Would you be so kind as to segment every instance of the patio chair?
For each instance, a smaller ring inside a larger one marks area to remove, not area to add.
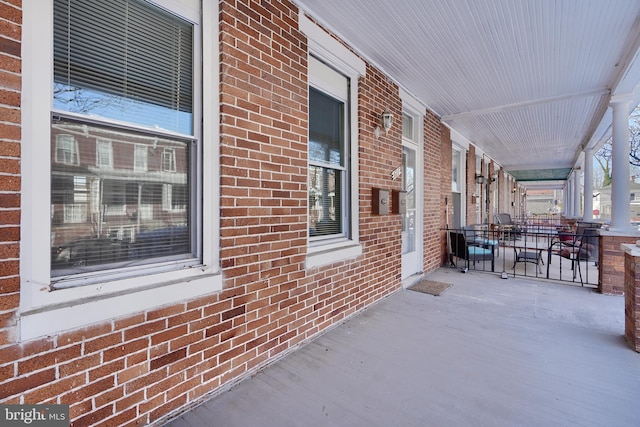
[[[592,223],[578,222],[578,223],[574,234],[570,229],[560,229],[554,237],[551,243],[551,247],[555,246],[566,247],[576,247],[580,245],[583,237],[589,240],[587,243],[596,247],[596,259],[597,257],[598,242],[599,230],[602,224],[596,223]]]
[[[450,238],[452,255],[460,259],[466,260],[466,267],[469,268],[471,260],[475,266],[476,262],[483,261],[491,261],[491,271],[494,272],[494,253],[493,249],[488,248],[471,244],[468,243],[464,233],[459,231],[450,231],[449,234]]]
[[[506,213],[499,213],[494,215],[494,219],[496,224],[498,225],[498,229],[502,232],[503,240],[505,236],[515,240],[520,238],[523,232],[527,232],[521,228],[519,224],[515,223],[512,219],[510,214]]]
[[[573,271],[573,279],[575,280],[578,273],[582,285],[584,285],[580,263],[583,261],[589,262],[594,261],[596,266],[598,266],[599,244],[599,228],[585,228],[579,230],[581,234],[576,234],[573,242],[568,242],[559,240],[554,243],[560,245],[560,249],[552,251],[560,256],[571,261],[571,268]],[[551,258],[551,251],[549,256]],[[552,242],[552,248],[554,244]]]
[[[484,226],[480,225],[470,225],[461,227],[468,245],[480,246],[485,248],[490,249],[499,256],[499,240],[491,237],[489,233]]]

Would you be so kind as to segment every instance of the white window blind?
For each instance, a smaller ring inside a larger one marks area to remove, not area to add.
[[[107,118],[128,121],[189,134],[193,132],[191,117],[193,110],[193,25],[163,9],[141,0],[55,0],[54,5],[54,108],[77,113],[99,115]]]

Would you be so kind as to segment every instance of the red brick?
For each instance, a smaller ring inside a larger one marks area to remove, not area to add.
[[[187,333],[188,329],[187,325],[183,325],[163,331],[158,333],[151,336],[151,345],[156,345],[163,342],[167,341],[183,336]]]
[[[90,383],[78,389],[72,391],[63,396],[66,402],[75,403],[80,402],[92,396],[95,396],[101,393],[114,388],[115,384],[115,380],[113,376],[105,378],[98,381]]]
[[[105,406],[105,407],[92,411],[81,417],[76,419],[71,419],[73,427],[77,427],[94,426],[99,422],[113,415],[113,408],[110,406]]]
[[[21,26],[14,22],[8,21],[3,21],[0,25],[0,35],[4,36],[9,39],[17,40],[21,40]],[[7,3],[14,3],[16,7],[21,7],[21,0],[11,0]]]
[[[115,401],[116,412],[121,412],[126,409],[136,405],[141,402],[145,400],[145,394],[144,390],[140,390],[134,393],[126,395],[122,399]]]
[[[2,69],[13,72],[18,73],[21,71],[21,59],[7,55],[0,49],[0,64],[2,64]]]
[[[166,376],[166,369],[158,369],[131,381],[125,384],[125,391],[127,395],[128,395],[140,389],[148,386],[152,384],[156,383],[162,379]]]
[[[123,397],[124,395],[124,390],[122,386],[120,386],[113,389],[107,391],[98,395],[94,399],[94,406],[97,408],[107,405],[112,405],[114,401]]]
[[[107,363],[103,363],[99,366],[97,368],[93,369],[88,372],[89,381],[92,382],[104,377],[110,377],[123,369],[124,369],[124,359],[118,359]]]
[[[3,384],[0,388],[0,400],[11,396],[16,395],[35,388],[55,380],[55,368],[51,368],[46,370],[38,372],[28,375],[19,377]]]
[[[100,345],[97,345],[97,341],[94,343],[88,340],[94,337],[107,334],[111,331],[111,325],[108,323],[102,323],[100,324],[91,326],[60,334],[57,341],[59,345],[63,345],[85,341],[85,346],[84,353],[86,354],[106,348]],[[89,350],[87,346],[92,347],[97,347]]]
[[[44,402],[53,399],[55,399],[72,389],[74,389],[86,384],[86,375],[82,374],[76,374],[48,384],[30,391],[24,392],[24,401],[33,404]]]
[[[12,6],[10,0],[9,2],[5,1],[4,4],[0,4],[0,16],[7,20],[16,24],[22,24],[22,16],[20,6],[21,8],[21,2],[15,1]]]
[[[9,227],[0,227],[0,243],[5,242],[18,242],[20,234],[20,227],[13,227],[7,226]],[[0,197],[1,200],[1,194]]]
[[[16,57],[19,57],[21,53],[20,48],[20,43],[16,41],[8,39],[4,37],[0,37],[0,52]],[[2,16],[1,11],[0,16]]]
[[[161,319],[156,321],[148,322],[144,323],[138,326],[128,329],[124,330],[124,337],[125,341],[129,341],[143,336],[150,335],[154,333],[166,329],[166,319]]]
[[[135,420],[137,415],[137,410],[134,408],[125,411],[119,414],[114,417],[109,418],[94,425],[97,427],[102,426],[108,427],[115,426],[124,426],[128,421]]]
[[[103,355],[104,363],[118,358],[123,358],[130,354],[147,347],[148,340],[144,339],[138,339],[138,340],[122,344],[115,347],[104,350]]]
[[[186,404],[187,402],[186,396],[182,395],[152,411],[149,417],[149,421],[153,422],[173,411]]]
[[[149,372],[149,368],[147,363],[139,364],[120,371],[117,375],[117,380],[119,384],[123,384],[134,379],[145,375]]]
[[[0,311],[13,310],[17,308],[20,303],[20,294],[2,294],[0,297]],[[17,274],[10,270],[8,272],[7,269],[3,269],[3,264],[8,264],[6,263],[0,262],[0,274],[6,273],[7,276]]]
[[[4,294],[15,293],[19,292],[20,288],[20,281],[18,277],[11,277],[9,278],[0,278],[0,294]],[[1,354],[1,349],[0,353]],[[0,357],[1,360],[1,355]]]
[[[103,335],[96,338],[87,340],[84,345],[84,353],[89,354],[107,349],[111,349],[123,342],[122,336],[122,332],[118,331],[113,333],[109,333],[108,335]],[[109,325],[102,325],[98,330],[92,331],[83,331],[83,333],[74,333],[74,335],[69,335],[65,336],[66,340],[76,339],[80,338],[85,340],[85,334],[89,335],[98,334],[101,332],[107,332],[111,329]]]
[[[89,369],[99,365],[101,359],[99,354],[92,354],[94,355],[84,356],[80,358],[64,364],[60,364],[59,369],[60,376],[61,378],[69,376]]]
[[[182,359],[186,357],[186,348],[182,348],[182,349],[174,351],[161,357],[151,360],[150,365],[150,369],[153,370],[166,366],[166,365],[177,361]]]

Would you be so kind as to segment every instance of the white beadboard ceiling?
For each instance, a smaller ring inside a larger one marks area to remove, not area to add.
[[[302,10],[345,41],[366,59],[381,69],[407,91],[424,103],[449,126],[518,178],[524,180],[549,179],[547,187],[562,185],[552,180],[578,164],[584,147],[596,147],[610,136],[611,115],[609,105],[612,95],[632,96],[631,110],[640,100],[640,0],[295,0]]]

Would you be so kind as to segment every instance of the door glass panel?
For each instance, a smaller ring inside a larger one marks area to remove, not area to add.
[[[402,255],[416,251],[416,211],[415,188],[416,154],[415,150],[407,147],[403,147],[402,165],[403,167],[403,191],[406,191],[407,210],[405,214],[402,218]]]
[[[413,118],[407,114],[403,114],[402,117],[402,129],[403,137],[409,139],[409,140],[413,140]]]

